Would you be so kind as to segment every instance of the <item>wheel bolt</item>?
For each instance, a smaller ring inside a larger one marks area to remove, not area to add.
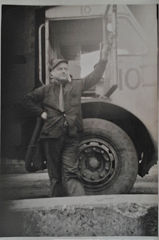
[[[104,151],[102,149],[101,154],[104,154]]]
[[[86,175],[86,173],[81,174],[85,177]]]
[[[91,176],[91,180],[95,180],[94,176]]]
[[[101,178],[105,175],[102,173],[100,173],[99,176]]]
[[[105,169],[108,170],[109,170],[109,166],[105,166]]]

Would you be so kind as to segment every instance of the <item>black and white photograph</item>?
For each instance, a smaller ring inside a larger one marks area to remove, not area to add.
[[[123,236],[122,240],[135,239],[156,240],[158,235],[158,101],[157,97],[158,79],[158,10],[157,0],[119,1],[107,0],[98,2],[93,0],[63,1],[21,1],[6,1],[1,2],[1,149],[0,172],[0,239],[22,239],[26,237],[30,239],[44,239],[48,237],[55,239],[104,239],[113,240],[117,237]]]

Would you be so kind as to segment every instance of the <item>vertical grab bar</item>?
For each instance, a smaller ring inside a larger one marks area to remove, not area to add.
[[[113,54],[114,70],[114,84],[118,84],[118,62],[117,47],[117,6],[115,5],[113,5],[112,13],[113,15],[113,31],[114,37],[113,50]]]
[[[41,37],[42,33],[42,28],[45,27],[45,24],[41,24],[39,27],[38,36],[39,34],[39,80],[42,84],[43,85],[44,84],[42,80],[42,35]]]
[[[102,40],[104,44],[106,44],[108,36],[108,34],[109,34],[107,29],[108,19],[108,15],[110,11],[111,7],[110,5],[107,5],[103,18],[102,25],[103,26],[102,33]],[[110,87],[110,79],[107,78],[108,72],[109,71],[108,64],[110,65],[110,55],[108,61],[107,66],[104,72],[104,88],[105,90],[103,91],[107,92]]]

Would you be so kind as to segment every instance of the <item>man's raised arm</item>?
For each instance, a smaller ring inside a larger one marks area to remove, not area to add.
[[[112,43],[112,39],[111,37],[111,42],[109,42],[109,44],[105,45],[107,44],[103,45],[103,47],[101,53],[100,60],[96,65],[94,71],[82,79],[82,91],[88,90],[90,88],[98,82],[102,77],[108,61],[109,51],[110,53]]]

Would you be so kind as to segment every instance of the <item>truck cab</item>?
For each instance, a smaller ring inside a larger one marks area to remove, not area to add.
[[[108,58],[108,62],[102,78],[99,83],[88,91],[83,93],[82,100],[82,110],[84,126],[84,133],[80,143],[79,164],[79,169],[82,181],[86,189],[87,194],[124,193],[129,191],[132,187],[136,179],[137,174],[144,176],[149,170],[152,165],[156,163],[157,149],[157,123],[156,104],[157,74],[156,61],[157,57],[155,52],[157,40],[155,32],[151,35],[147,36],[151,29],[139,23],[144,15],[144,13],[140,12],[140,19],[133,14],[131,7],[124,5],[93,5],[91,6],[61,6],[49,8],[45,12],[45,23],[40,26],[39,35],[40,40],[42,36],[41,33],[43,28],[45,28],[45,57],[41,55],[44,46],[39,41],[39,79],[47,84],[49,83],[49,71],[48,67],[51,59],[58,58],[64,58],[68,60],[70,72],[74,79],[79,79],[85,76],[91,72],[99,60],[102,43],[108,41],[109,33],[114,34],[111,52]],[[45,64],[45,68],[41,67]]]
[[[107,43],[109,34],[113,34],[112,46],[104,73],[98,84],[82,94],[81,100],[84,129],[79,148],[79,173],[87,194],[107,194],[126,193],[130,191],[138,175],[144,177],[157,160],[157,28],[156,7],[152,5],[97,5],[55,6],[48,7],[3,6],[2,43],[2,55],[4,60],[2,66],[2,85],[3,89],[2,102],[2,135],[3,149],[2,165],[17,159],[17,153],[23,142],[27,142],[33,129],[21,124],[15,115],[14,105],[28,92],[39,85],[49,83],[49,65],[51,60],[55,58],[64,58],[68,60],[70,72],[74,80],[78,81],[92,71],[99,60],[103,42]],[[24,156],[19,156],[19,160],[24,160]]]

